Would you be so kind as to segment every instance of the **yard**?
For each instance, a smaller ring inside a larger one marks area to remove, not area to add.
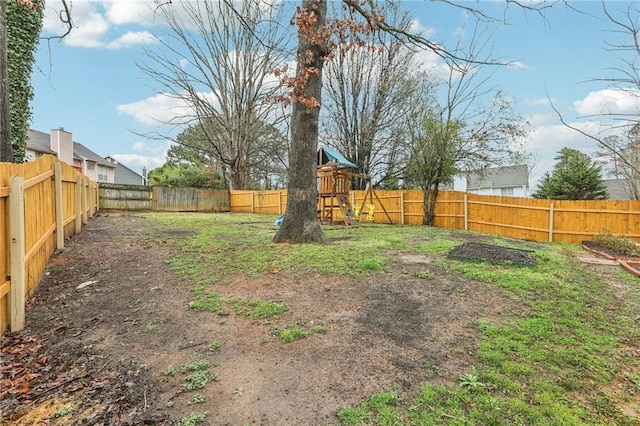
[[[541,244],[436,228],[365,224],[357,228],[325,228],[331,245],[272,245],[275,216],[240,214],[164,214],[128,215],[102,214],[91,219],[86,229],[51,259],[49,270],[27,308],[27,330],[4,336],[0,354],[0,423],[12,425],[50,424],[159,425],[334,425],[349,424],[416,425],[575,425],[640,425],[639,280],[618,266],[581,263],[575,257],[587,255],[578,245]],[[522,250],[502,250],[483,245],[459,258],[448,257],[449,250],[469,242]],[[537,265],[519,264],[521,255]],[[473,263],[464,257],[490,257]]]

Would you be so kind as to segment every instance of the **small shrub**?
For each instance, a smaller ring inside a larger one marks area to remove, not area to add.
[[[640,257],[640,245],[631,239],[621,236],[616,236],[605,230],[595,236],[594,241],[603,247],[630,257]]]

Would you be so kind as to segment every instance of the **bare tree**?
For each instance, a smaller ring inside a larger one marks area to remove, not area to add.
[[[611,135],[604,138],[606,142],[606,147],[600,146],[602,149],[596,155],[601,159],[600,161],[609,175],[617,179],[621,179],[625,182],[623,186],[626,194],[630,199],[636,200],[640,199],[640,172],[637,170],[640,165],[640,125],[635,125],[621,135]]]
[[[385,15],[372,1],[342,0],[349,8],[349,19],[326,21],[327,4],[325,0],[303,0],[294,21],[298,27],[297,71],[295,80],[290,82],[291,91],[290,98],[293,102],[293,112],[291,122],[290,169],[288,184],[289,191],[287,205],[287,213],[281,226],[274,238],[274,242],[326,242],[318,223],[316,207],[317,199],[315,158],[318,140],[318,117],[321,104],[323,60],[329,58],[339,44],[350,43],[357,45],[362,42],[360,35],[370,32],[386,32],[409,45],[429,50],[442,58],[447,59],[459,69],[465,64],[476,63],[455,50],[451,50],[420,35],[416,35],[387,23],[381,18]],[[515,4],[527,10],[538,11],[551,6],[546,2],[521,3],[510,0],[506,5]],[[501,62],[492,60],[484,65],[497,65]],[[479,4],[478,13],[479,19],[487,19],[482,16]],[[346,33],[352,36],[349,40]]]
[[[166,38],[159,37],[159,48],[146,50],[146,62],[139,63],[140,68],[161,86],[161,92],[177,100],[187,107],[186,112],[176,115],[168,125],[181,126],[197,123],[211,151],[221,165],[227,169],[231,189],[245,189],[249,183],[251,156],[261,147],[260,131],[265,129],[264,123],[282,123],[285,115],[282,104],[266,101],[279,93],[279,82],[273,75],[273,71],[284,66],[286,58],[287,33],[279,25],[281,11],[278,7],[259,0],[249,0],[238,3],[182,0],[158,6],[156,10],[168,23]],[[165,134],[153,136],[166,138]]]
[[[601,0],[602,9],[605,16],[613,26],[611,32],[617,37],[624,41],[612,43],[605,41],[605,48],[617,56],[621,62],[620,66],[611,69],[613,76],[603,78],[594,78],[593,81],[606,83],[608,87],[640,103],[640,6],[634,2],[624,4],[623,9],[617,9],[621,4]],[[596,114],[586,115],[576,119],[577,123],[570,124],[550,100],[552,107],[558,116],[562,124],[593,141],[611,157],[614,164],[618,165],[626,170],[627,174],[640,175],[640,163],[634,147],[625,148],[623,141],[632,142],[628,137],[636,132],[635,128],[640,124],[640,110],[630,111],[620,111],[606,106]],[[579,124],[585,122],[596,123],[600,129],[596,134],[583,130]],[[632,181],[631,188],[635,185]]]
[[[339,46],[334,57],[324,65],[324,112],[322,142],[338,150],[357,166],[357,172],[367,176],[376,184],[386,180],[397,178],[398,165],[401,136],[407,125],[409,100],[420,85],[417,80],[427,77],[419,73],[420,65],[416,59],[416,52],[388,33],[370,34],[363,38],[367,45],[354,48],[348,45]],[[398,5],[391,4],[384,21],[404,31],[408,31],[412,22],[406,13],[399,12]],[[366,179],[357,178],[352,181],[354,189],[365,189]]]
[[[423,110],[413,124],[409,142],[411,158],[407,167],[406,181],[419,187],[425,192],[424,205],[424,225],[433,224],[435,204],[441,185],[452,183],[454,175],[474,172],[480,174],[488,167],[512,163],[524,159],[522,155],[528,124],[523,118],[514,114],[509,99],[493,86],[489,85],[493,73],[484,73],[480,64],[491,60],[490,52],[484,54],[480,36],[475,30],[465,54],[474,61],[468,63],[462,73],[450,62],[448,79],[444,83],[445,95]],[[484,60],[480,55],[490,55]],[[457,50],[463,50],[459,44]]]

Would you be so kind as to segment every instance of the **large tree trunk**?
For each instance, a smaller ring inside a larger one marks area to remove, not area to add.
[[[322,86],[323,46],[317,43],[321,37],[311,37],[319,35],[325,26],[326,11],[327,7],[326,0],[302,0],[302,8],[315,13],[317,19],[311,27],[312,34],[308,34],[299,25],[296,74],[299,79],[308,76],[306,83],[298,93],[294,92],[295,97],[292,108],[291,129],[291,140],[289,164],[288,194],[285,218],[273,241],[277,243],[283,242],[298,243],[318,242],[327,243],[317,217],[317,180],[316,157],[318,142],[318,129]],[[309,69],[316,70],[309,74]],[[314,106],[312,100],[318,101]]]
[[[435,215],[435,207],[437,198],[439,191],[439,182],[435,182],[432,189],[426,189],[424,192],[424,197],[423,208],[424,210],[423,225],[429,226],[433,226]]]

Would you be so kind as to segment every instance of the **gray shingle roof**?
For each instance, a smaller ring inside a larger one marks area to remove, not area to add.
[[[106,166],[112,168],[115,166],[104,158],[100,156],[83,145],[73,141],[74,158],[85,159],[92,161],[98,164]]]
[[[46,154],[56,154],[50,147],[50,135],[46,133],[30,129],[29,129],[27,133],[27,141],[26,148],[36,152],[40,152]]]
[[[627,192],[627,183],[626,179],[611,179],[609,180],[603,180],[603,182],[606,187],[609,194],[609,199],[614,200],[626,200],[630,199],[630,198]]]
[[[472,173],[467,178],[467,190],[471,189],[490,188],[519,187],[525,186],[528,187],[528,165],[516,165],[514,166],[505,166],[486,169],[484,173]]]

